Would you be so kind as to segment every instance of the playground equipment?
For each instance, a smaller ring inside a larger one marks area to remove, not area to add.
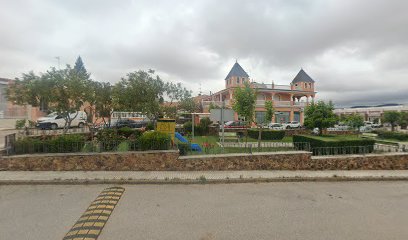
[[[199,152],[202,152],[202,149],[199,144],[193,143],[191,143],[179,133],[177,132],[175,132],[175,137],[181,142],[189,144],[191,148],[191,150]]]

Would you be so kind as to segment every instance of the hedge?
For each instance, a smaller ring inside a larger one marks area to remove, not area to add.
[[[74,152],[78,152],[82,150],[85,144],[85,138],[83,135],[75,134],[68,135],[64,135],[58,136],[54,138],[41,140],[42,139],[35,138],[25,137],[27,138],[20,139],[15,142],[15,150],[16,154],[39,153],[57,153]]]
[[[262,129],[261,139],[264,140],[281,140],[283,139],[285,135],[285,131],[283,130],[274,130],[264,129],[263,131]],[[259,130],[249,129],[248,130],[248,136],[255,139],[258,139],[259,134]]]
[[[144,133],[143,134],[139,139],[138,142],[138,147],[142,150],[168,150],[171,144],[171,138],[168,134],[155,131],[149,131]]]
[[[350,136],[343,136],[329,135],[317,136],[293,135],[293,143],[309,143],[310,149],[314,155],[322,155],[345,154],[353,154],[370,153],[374,151],[375,140],[371,139],[367,139]],[[301,150],[307,150],[306,148]],[[298,146],[303,146],[302,144]]]
[[[408,141],[408,134],[403,133],[399,132],[385,131],[374,131],[377,135],[378,133],[378,137],[382,139],[393,139],[401,141]]]

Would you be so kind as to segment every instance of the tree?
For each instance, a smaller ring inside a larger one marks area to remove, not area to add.
[[[251,88],[250,84],[248,82],[244,82],[244,87],[239,87],[234,90],[234,97],[233,110],[238,113],[238,115],[244,117],[246,121],[248,126],[253,122],[254,112],[255,112],[256,94],[255,90]],[[247,142],[247,137],[248,133],[246,130],[246,144]]]
[[[270,123],[272,121],[274,113],[275,112],[273,106],[273,102],[271,101],[266,101],[265,104],[266,113],[265,116],[265,123]]]
[[[165,84],[158,75],[154,76],[154,70],[143,71],[139,69],[139,71],[128,73],[126,77],[121,79],[122,80],[113,87],[113,97],[118,111],[127,111],[140,112],[147,115],[149,118],[154,119],[158,118],[161,112],[160,103],[163,103],[163,97],[165,90]]]
[[[328,128],[329,127],[333,127],[334,125],[337,121],[337,116],[333,113],[334,107],[331,101],[328,103],[323,102],[325,101],[319,101],[316,103],[312,102],[305,110],[305,117],[304,124],[307,128],[311,129],[318,128],[319,130],[319,135],[322,135],[324,129]]]
[[[54,86],[50,92],[51,97],[50,102],[50,109],[56,112],[60,115],[65,119],[64,132],[65,134],[70,127],[72,120],[76,118],[78,112],[87,100],[87,95],[89,91],[90,82],[89,75],[84,75],[83,73],[79,72],[67,65],[65,69],[56,71],[54,67],[45,75],[48,76],[54,84]],[[76,112],[76,115],[71,116],[71,114]]]
[[[220,109],[221,107],[220,108],[217,104],[216,106],[213,102],[210,102],[209,107],[209,111],[210,113],[212,109]]]
[[[179,83],[175,84],[171,82],[167,82],[165,85],[165,92],[167,96],[170,100],[170,104],[171,106],[174,101],[181,101],[186,99],[191,98],[191,94],[192,92],[184,87],[182,87],[181,83]]]
[[[266,110],[264,120],[263,118],[263,123],[260,124],[260,129],[258,133],[258,147],[259,149],[261,147],[261,143],[263,127],[264,124],[269,124],[272,120],[274,112],[273,104],[272,101],[266,101],[265,104],[265,108]]]
[[[190,113],[197,112],[199,110],[199,106],[198,105],[194,100],[193,98],[186,98],[179,102],[178,109],[183,110]]]
[[[358,129],[362,126],[364,125],[364,119],[361,115],[354,113],[353,114],[347,115],[346,114],[343,118],[343,121],[345,124],[353,129]]]
[[[57,70],[53,67],[45,73],[37,75],[32,72],[27,74],[23,74],[22,79],[16,79],[15,83],[10,86],[6,93],[8,100],[20,105],[24,105],[28,104],[36,107],[46,105],[50,111],[52,111],[63,117],[65,121],[64,128],[64,134],[70,128],[72,120],[77,116],[71,116],[71,114],[80,110],[86,100],[90,80],[88,74],[83,72],[79,72],[67,65],[65,69]]]
[[[82,75],[82,77],[87,78],[91,77],[90,76],[87,71],[85,67],[81,57],[79,56],[78,56],[74,66],[74,70],[78,73],[76,74]]]
[[[400,114],[399,112],[393,111],[385,111],[383,117],[383,122],[389,123],[391,126],[391,131],[393,131],[395,130],[395,126],[397,126],[397,124],[400,120],[401,115]]]
[[[87,101],[89,105],[86,109],[88,117],[88,123],[92,124],[92,129],[94,129],[97,123],[101,121],[105,124],[109,124],[110,126],[111,117],[114,107],[114,103],[112,95],[112,91],[113,89],[110,83],[91,81],[90,83],[89,90],[87,94]],[[93,137],[93,132],[91,132],[91,137]]]
[[[401,127],[401,129],[406,129],[408,125],[408,112],[400,112],[400,118],[398,122],[398,125],[402,126]]]

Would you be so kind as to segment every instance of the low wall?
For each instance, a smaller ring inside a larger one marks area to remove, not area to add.
[[[0,171],[112,171],[197,171],[212,170],[216,171],[223,170],[408,170],[408,153],[397,153],[354,155],[328,156],[311,156],[310,152],[295,151],[293,152],[278,152],[243,154],[229,154],[190,156],[179,157],[178,151],[171,150],[167,151],[128,152],[118,153],[46,154],[11,156],[3,156],[0,160]]]
[[[377,154],[355,155],[324,156],[313,156],[311,159],[310,170],[408,170],[408,153],[385,153],[383,154]]]
[[[176,170],[182,171],[187,170],[260,170],[285,169],[295,169],[293,166],[309,161],[312,153],[306,152],[281,152],[265,153],[243,154],[228,154],[180,157],[178,151],[171,150],[169,151],[129,152],[117,153],[92,153],[76,154],[72,153],[68,154],[42,154],[11,156],[3,156],[0,160],[0,170],[23,171],[86,171],[153,171]]]
[[[23,171],[126,171],[130,170],[137,171],[170,170],[175,162],[176,162],[179,155],[178,151],[172,150],[165,150],[161,151],[130,152],[114,153],[68,153],[46,154],[19,155],[13,156],[3,156],[0,160],[0,170]]]

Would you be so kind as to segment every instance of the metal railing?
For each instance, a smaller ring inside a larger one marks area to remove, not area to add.
[[[139,142],[127,140],[123,141],[106,141],[102,142],[96,141],[45,141],[38,140],[26,142],[22,141],[17,141],[12,145],[6,147],[6,154],[9,155],[32,154],[62,153],[81,153],[104,152],[116,152],[137,151],[160,150],[168,150],[173,148],[170,143],[158,143],[140,144]]]
[[[180,155],[201,155],[216,154],[239,153],[245,153],[250,154],[260,152],[267,152],[290,151],[310,151],[310,147],[309,143],[303,143],[281,142],[262,142],[260,147],[258,147],[258,143],[253,142],[247,143],[234,143],[228,142],[223,145],[219,144],[201,144],[201,151],[197,151],[197,149],[192,147],[188,144],[177,144],[180,151]]]
[[[18,130],[17,135],[18,133],[18,137],[30,136],[34,136],[53,135],[59,135],[63,134],[64,130],[65,129],[54,129],[56,130],[49,129],[45,130],[47,129],[29,128],[26,128]],[[90,131],[91,130],[87,127],[83,127],[81,128],[72,128],[68,129],[66,134],[85,133],[89,133]]]
[[[340,155],[357,154],[366,154],[371,153],[375,150],[373,145],[370,146],[352,146],[332,147],[313,147],[311,150],[313,156],[336,155]]]

